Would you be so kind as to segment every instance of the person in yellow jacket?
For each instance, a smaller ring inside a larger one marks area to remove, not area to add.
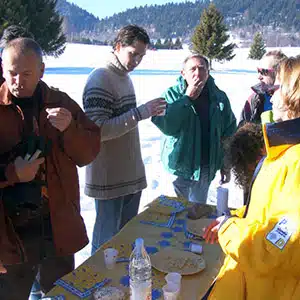
[[[222,267],[214,283],[203,299],[242,300],[283,300],[300,299],[300,149],[300,56],[289,58],[282,62],[279,67],[276,80],[280,87],[272,97],[274,123],[267,123],[263,125],[263,131],[267,155],[257,166],[252,183],[250,201],[247,206],[242,208],[243,214],[239,216],[227,217],[223,216],[206,229],[205,236],[207,240],[213,242],[214,238],[213,232],[218,232],[218,241],[226,256]]]

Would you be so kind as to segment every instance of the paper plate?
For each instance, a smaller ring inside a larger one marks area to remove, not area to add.
[[[203,257],[199,255],[195,254],[191,252],[174,249],[164,249],[155,254],[151,256],[151,262],[153,267],[159,271],[165,273],[176,272],[182,275],[191,275],[199,272],[205,269],[205,261]]]
[[[195,220],[187,219],[186,227],[187,231],[197,236],[202,237],[204,233],[203,229],[207,227],[212,221],[213,223],[213,219],[209,219],[203,218],[204,219],[199,219]]]

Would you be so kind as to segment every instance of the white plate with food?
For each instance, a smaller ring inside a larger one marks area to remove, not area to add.
[[[187,251],[178,250],[173,248],[168,248],[162,250],[151,256],[151,260],[152,266],[156,269],[161,272],[166,273],[176,272],[182,275],[190,275],[195,274],[205,269],[205,261],[203,257],[194,253]]]

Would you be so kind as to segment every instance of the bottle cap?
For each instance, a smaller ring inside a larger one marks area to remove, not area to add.
[[[135,246],[138,248],[142,248],[144,246],[144,242],[143,238],[137,238],[135,242]]]

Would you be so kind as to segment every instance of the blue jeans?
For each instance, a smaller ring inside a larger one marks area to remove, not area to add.
[[[100,246],[110,239],[121,230],[124,225],[137,215],[141,196],[141,192],[136,193],[112,199],[105,200],[95,199],[96,217],[93,233],[92,246],[92,256]]]
[[[187,199],[191,202],[206,204],[208,193],[209,187],[211,183],[209,180],[208,168],[203,168],[202,167],[199,181],[196,181],[184,178],[179,176],[173,183],[174,188],[175,192],[178,197],[183,197]]]

